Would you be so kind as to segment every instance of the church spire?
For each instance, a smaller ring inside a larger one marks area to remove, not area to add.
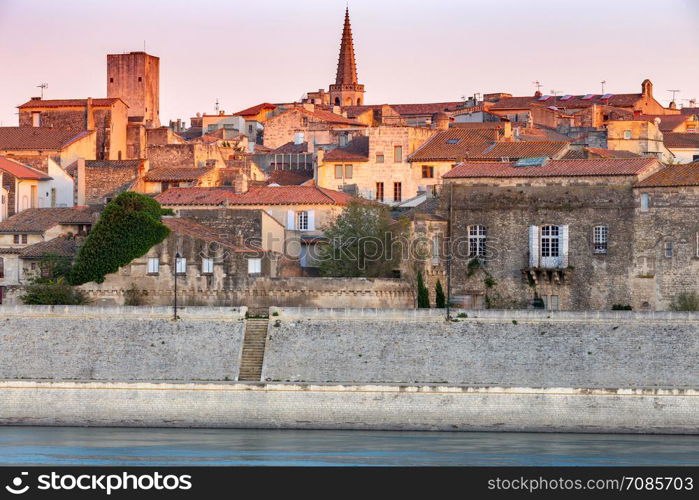
[[[353,42],[348,7],[346,9],[339,57],[335,84],[339,85],[346,84],[357,84],[358,82]]]

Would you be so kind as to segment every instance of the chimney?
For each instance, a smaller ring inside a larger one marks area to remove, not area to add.
[[[85,206],[86,202],[85,197],[85,187],[86,189],[85,180],[86,172],[85,163],[85,159],[81,157],[77,161],[77,183],[76,206]]]
[[[95,128],[93,109],[93,105],[92,98],[88,97],[86,101],[86,130],[94,130]]]
[[[303,144],[304,140],[304,132],[296,132],[294,136],[294,143],[295,145],[299,145]]]

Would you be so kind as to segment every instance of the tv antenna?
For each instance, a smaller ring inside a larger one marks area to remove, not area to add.
[[[680,90],[678,89],[670,89],[666,91],[673,93],[672,94],[672,102],[675,102],[676,94],[680,92]]]
[[[537,81],[532,82],[537,89],[537,93],[538,91],[539,93],[542,86],[543,85],[539,82],[541,81],[535,80]]]
[[[599,83],[601,83],[601,89],[603,95],[605,92],[604,87],[607,82],[605,81],[607,80],[603,80]]]
[[[219,112],[219,102],[218,97],[215,102],[215,113],[218,114]]]
[[[41,89],[41,98],[43,101],[44,89],[48,88],[48,84],[46,83],[42,83],[36,86]]]

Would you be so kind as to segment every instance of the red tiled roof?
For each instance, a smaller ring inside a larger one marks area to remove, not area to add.
[[[204,175],[210,173],[213,169],[213,167],[198,168],[179,168],[161,167],[148,171],[145,176],[144,180],[151,182],[189,181],[193,181],[198,179]]]
[[[364,162],[369,160],[369,138],[365,136],[361,136],[353,139],[347,146],[331,150],[326,153],[324,157],[324,161],[355,161]]]
[[[272,151],[272,149],[264,145],[255,143],[254,146],[254,152],[251,154],[263,154],[268,153]]]
[[[645,158],[613,159],[575,159],[549,160],[545,165],[536,167],[515,167],[513,162],[464,162],[456,166],[442,177],[447,178],[496,178],[519,177],[558,177],[581,176],[635,176],[659,164],[657,158]]]
[[[94,133],[94,131],[77,131],[70,129],[65,129],[42,127],[0,127],[0,150],[61,150],[66,146],[77,140]]]
[[[182,234],[195,238],[210,242],[214,242],[235,252],[257,252],[260,251],[250,247],[235,244],[223,235],[207,226],[198,223],[190,219],[175,217],[162,217],[162,223],[175,233]]]
[[[86,160],[85,163],[86,168],[120,169],[124,168],[129,169],[137,169],[140,165],[142,160]],[[76,161],[66,167],[64,170],[71,175],[73,175],[77,169],[78,162]]]
[[[308,142],[303,142],[300,144],[290,141],[277,148],[270,151],[270,154],[294,154],[299,153],[299,154],[308,152]]]
[[[699,115],[699,107],[684,107],[680,109],[681,114],[684,115]]]
[[[58,224],[92,224],[95,219],[95,213],[88,209],[73,207],[58,207],[54,208],[32,208],[24,210],[12,216],[4,221],[0,222],[0,233],[26,232],[29,233],[41,233]]]
[[[19,179],[49,180],[53,178],[40,171],[25,165],[15,160],[0,156],[0,169],[11,174],[15,177]]]
[[[323,188],[314,185],[306,186],[295,185],[291,186],[274,186],[252,187],[245,193],[236,193],[231,189],[216,187],[209,188],[203,187],[172,188],[157,196],[156,200],[165,206],[180,205],[220,205],[224,204],[233,205],[286,205],[305,204],[344,205],[350,202],[354,197],[344,193]]]
[[[667,187],[690,186],[699,186],[699,162],[687,163],[689,164],[672,165],[668,166],[643,180],[635,184],[635,187]]]
[[[489,146],[480,153],[474,152],[468,156],[469,160],[475,161],[492,159],[497,160],[503,158],[515,159],[539,157],[544,157],[553,158],[561,156],[568,150],[570,143],[564,142],[532,141],[533,142],[521,141],[515,142],[497,142]]]
[[[333,124],[356,126],[360,126],[365,127],[366,125],[357,121],[347,118],[343,116],[326,110],[316,109],[313,111],[306,110],[305,108],[294,108],[288,111],[298,110],[307,115],[317,120]]]
[[[454,122],[450,123],[450,128],[475,129],[504,129],[507,121],[493,121],[491,122]]]
[[[313,172],[309,170],[294,169],[296,170],[272,170],[269,174],[265,184],[277,184],[281,186],[286,185],[300,185],[313,178]]]
[[[87,99],[53,99],[49,100],[37,99],[31,99],[31,100],[17,107],[20,108],[29,108],[40,107],[44,108],[49,107],[49,108],[64,107],[83,107],[87,105]],[[92,98],[92,105],[96,107],[101,107],[110,106],[119,101],[124,102],[119,98]]]
[[[663,134],[664,139],[664,143],[667,148],[687,148],[691,149],[695,148],[699,148],[699,133],[672,133],[668,132]]]
[[[254,116],[258,114],[263,110],[267,109],[274,110],[278,107],[276,105],[269,103],[262,103],[245,109],[235,113],[232,115],[245,116]]]
[[[62,236],[24,247],[19,253],[20,258],[27,259],[40,259],[48,255],[55,255],[63,257],[74,258],[83,242],[84,238],[69,238]]]
[[[576,150],[569,150],[561,159],[583,159],[606,158],[637,158],[642,156],[640,155],[629,151],[621,150],[612,150],[600,148],[591,148],[586,147]]]
[[[480,153],[491,144],[496,141],[498,137],[498,133],[496,129],[451,128],[450,129],[439,132],[430,139],[408,157],[408,161],[458,161],[474,152]]]
[[[659,129],[663,132],[672,132],[683,124],[688,120],[689,116],[680,114],[675,115],[641,115],[637,117],[634,117],[634,120],[646,120],[652,122],[654,122],[656,118],[660,119]]]
[[[401,115],[432,115],[440,112],[451,111],[464,105],[463,101],[455,101],[453,102],[423,103],[417,104],[391,104],[389,105]]]
[[[488,110],[510,110],[527,109],[533,105],[555,106],[561,109],[576,109],[589,107],[594,104],[624,107],[633,107],[638,101],[642,99],[642,94],[638,93],[632,94],[611,94],[608,99],[602,99],[602,94],[594,94],[588,99],[583,99],[584,95],[576,95],[564,100],[562,98],[565,96],[551,96],[547,99],[543,101],[537,96],[504,97],[490,106]]]

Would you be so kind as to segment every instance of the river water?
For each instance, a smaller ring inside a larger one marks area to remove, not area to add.
[[[541,465],[699,465],[699,436],[614,435],[453,432],[308,431],[280,430],[198,429],[52,428],[48,427],[0,427],[0,465],[119,465],[179,466],[198,465],[314,466],[368,466]]]

